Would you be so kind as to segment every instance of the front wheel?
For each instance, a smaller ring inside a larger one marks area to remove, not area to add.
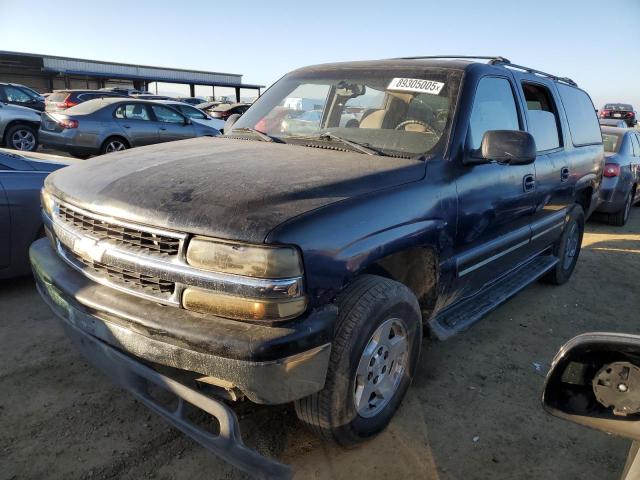
[[[299,419],[325,440],[347,447],[361,442],[377,434],[387,426],[404,397],[413,377],[419,356],[422,336],[422,319],[417,299],[407,287],[395,281],[372,275],[364,275],[357,278],[339,299],[339,313],[325,386],[320,392],[295,402],[295,409]]]
[[[13,126],[6,131],[5,142],[7,147],[13,149],[31,152],[37,150],[38,144],[37,133],[35,129],[29,125],[18,124]]]
[[[580,253],[582,241],[584,233],[585,218],[583,208],[576,203],[570,211],[564,230],[560,239],[554,248],[554,254],[558,257],[559,261],[554,268],[547,273],[543,280],[556,285],[561,285],[567,282],[571,276],[575,268]]]

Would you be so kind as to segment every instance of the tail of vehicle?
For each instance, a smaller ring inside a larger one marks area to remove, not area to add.
[[[55,92],[48,96],[45,103],[45,112],[53,112],[62,111],[73,106],[77,105],[77,103],[71,99],[72,93],[64,91]]]

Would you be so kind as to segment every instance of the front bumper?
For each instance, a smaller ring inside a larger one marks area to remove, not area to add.
[[[272,404],[286,403],[309,395],[323,389],[330,352],[330,340],[336,313],[334,308],[313,311],[304,317],[281,326],[258,325],[207,316],[165,306],[120,292],[92,281],[68,265],[55,253],[47,239],[42,239],[31,245],[30,258],[38,288],[43,298],[57,315],[68,325],[128,354],[150,362],[200,374],[209,378],[214,385],[229,386],[239,390],[255,403]]]
[[[65,330],[76,346],[91,363],[105,374],[117,385],[129,391],[135,398],[203,446],[229,463],[257,478],[273,479],[290,478],[291,472],[288,466],[262,456],[257,452],[246,447],[242,441],[238,420],[235,414],[228,406],[159,373],[104,343],[73,323],[65,322]],[[214,433],[206,430],[190,420],[187,411],[194,407],[202,411],[217,420],[218,428]],[[167,404],[166,400],[161,401],[151,393],[154,388],[159,388],[176,401],[173,408]]]

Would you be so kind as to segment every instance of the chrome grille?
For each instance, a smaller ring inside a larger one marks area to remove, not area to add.
[[[81,257],[75,254],[63,246],[65,256],[76,262],[93,273],[103,278],[108,278],[110,282],[120,285],[129,289],[134,289],[147,294],[161,294],[169,296],[173,294],[175,289],[175,283],[149,275],[138,273],[133,271],[91,260]]]
[[[59,218],[64,222],[82,231],[99,240],[106,239],[114,241],[115,243],[157,254],[169,256],[173,256],[178,255],[180,246],[180,239],[133,228],[131,227],[108,222],[82,213],[60,203],[58,211]]]

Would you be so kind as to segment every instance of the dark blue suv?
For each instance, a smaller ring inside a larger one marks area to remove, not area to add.
[[[146,404],[207,447],[252,473],[281,475],[285,470],[242,446],[230,403],[248,401],[265,404],[293,402],[299,418],[325,439],[347,446],[371,437],[388,425],[415,373],[424,331],[442,340],[468,327],[537,278],[560,285],[570,278],[579,256],[585,220],[596,206],[605,156],[593,102],[573,81],[510,63],[506,58],[417,58],[320,65],[296,70],[275,83],[241,118],[231,116],[221,137],[195,139],[111,154],[51,174],[43,192],[43,215],[49,238],[32,244],[31,258],[40,293],[64,323],[82,351]],[[221,426],[215,436],[198,428],[183,413],[187,403],[213,415]],[[178,407],[171,410],[149,393],[151,384],[174,394]]]

